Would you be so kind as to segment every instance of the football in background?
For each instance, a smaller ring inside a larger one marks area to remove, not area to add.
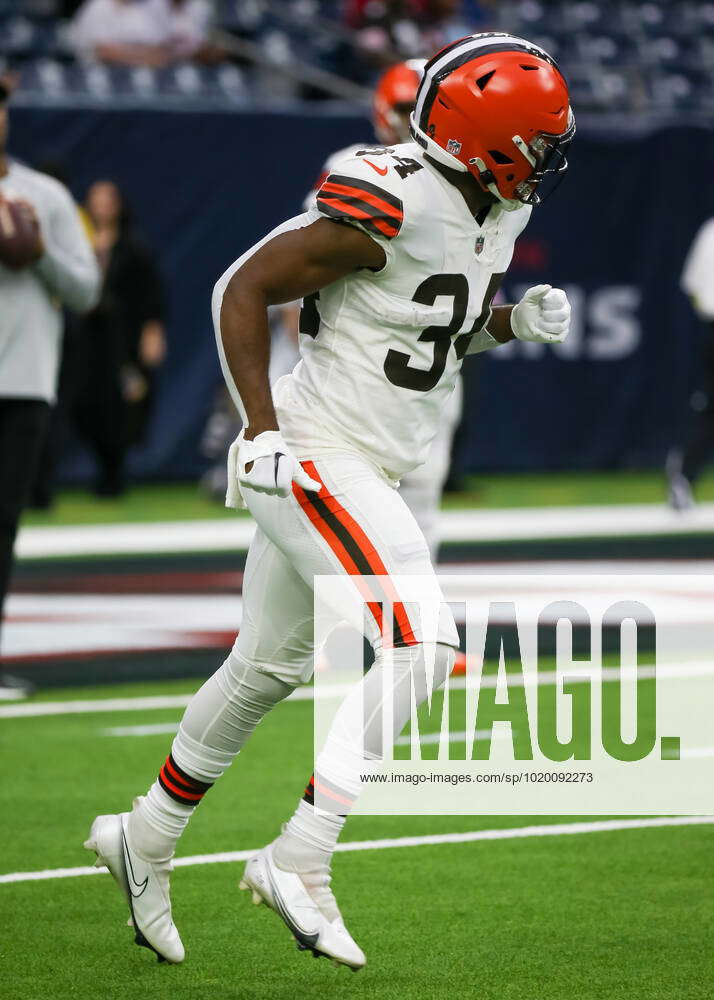
[[[30,206],[23,202],[5,199],[0,196],[0,263],[11,270],[20,270],[37,260],[41,253],[42,247],[41,235],[38,222]]]

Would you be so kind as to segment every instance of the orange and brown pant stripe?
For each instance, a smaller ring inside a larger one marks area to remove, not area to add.
[[[388,571],[375,546],[357,521],[327,488],[314,462],[304,461],[301,466],[313,479],[322,485],[318,493],[307,492],[294,482],[293,493],[304,513],[329,546],[346,572],[354,577],[358,588],[363,594],[383,639],[384,646],[402,647],[416,645],[417,641],[404,604],[400,601],[389,579]],[[385,633],[382,609],[384,603],[392,604],[393,622],[391,643]],[[375,576],[385,582],[378,585]]]

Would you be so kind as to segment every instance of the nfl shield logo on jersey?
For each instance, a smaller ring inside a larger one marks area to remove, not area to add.
[[[457,155],[461,152],[462,144],[458,141],[453,139],[449,139],[447,143],[446,151],[451,154]]]
[[[475,243],[475,251],[476,255],[480,255],[483,249],[485,240],[484,236],[477,236]]]

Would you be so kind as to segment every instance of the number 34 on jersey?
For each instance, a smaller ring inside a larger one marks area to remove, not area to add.
[[[529,219],[529,207],[508,213],[495,204],[479,224],[459,191],[425,159],[418,144],[408,143],[388,149],[362,149],[335,164],[317,192],[305,223],[321,216],[359,227],[383,247],[387,263],[378,271],[363,269],[333,283],[305,301],[301,318],[301,363],[294,374],[291,395],[315,406],[320,396],[321,420],[341,434],[357,434],[376,462],[395,478],[423,461],[473,334],[488,321],[491,300],[510,262],[515,240]]]

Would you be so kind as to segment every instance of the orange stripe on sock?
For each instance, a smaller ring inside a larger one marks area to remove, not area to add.
[[[354,799],[348,798],[337,793],[324,785],[317,780],[314,785],[316,792],[325,796],[343,805],[351,807],[354,803]]]
[[[187,800],[194,802],[200,801],[205,793],[201,792],[197,793],[186,792],[183,788],[176,786],[172,780],[168,777],[164,767],[160,775],[161,781],[167,785],[176,795]]]
[[[188,792],[192,793],[198,790],[201,794],[205,794],[206,789],[201,787],[203,783],[196,781],[195,785],[191,784],[190,780],[180,775],[168,757],[164,765],[164,769],[170,776],[173,781],[181,786],[185,787]]]

